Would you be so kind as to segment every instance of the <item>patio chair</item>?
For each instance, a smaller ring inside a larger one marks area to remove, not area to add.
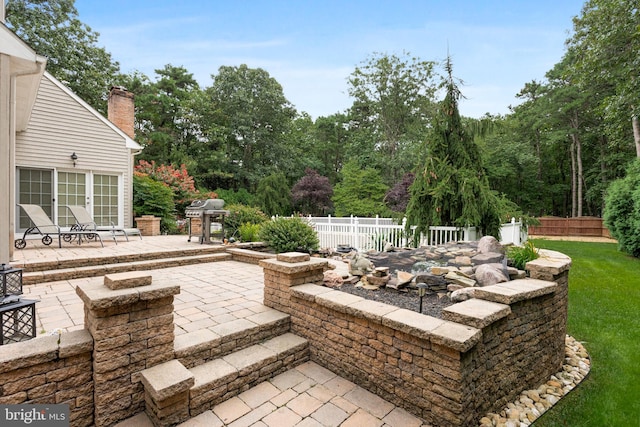
[[[126,241],[129,241],[128,236],[131,235],[138,235],[142,240],[142,236],[140,230],[136,228],[126,228],[118,227],[113,223],[109,226],[98,226],[93,219],[91,215],[84,206],[78,205],[68,205],[66,206],[69,210],[77,223],[71,229],[78,229],[84,231],[96,231],[111,232],[114,237],[118,235],[124,235]]]
[[[96,231],[74,230],[64,231],[57,225],[53,223],[41,206],[29,204],[18,204],[29,218],[33,225],[24,232],[23,237],[15,240],[14,245],[17,249],[23,249],[26,245],[26,236],[33,234],[37,234],[42,235],[42,243],[47,246],[51,244],[53,240],[52,235],[58,235],[59,247],[62,247],[62,239],[66,242],[70,242],[76,238],[79,245],[83,239],[90,240],[97,239],[104,248],[102,236],[112,237],[117,244],[115,237],[110,232],[109,234]]]

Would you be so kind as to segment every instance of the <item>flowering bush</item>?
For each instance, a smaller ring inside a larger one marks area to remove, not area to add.
[[[138,165],[135,166],[135,174],[144,175],[165,184],[172,190],[176,211],[180,215],[184,212],[185,208],[195,199],[202,199],[217,198],[216,192],[201,192],[195,188],[194,178],[190,176],[184,164],[177,168],[172,165],[156,165],[155,161],[148,162],[144,160],[140,160]]]

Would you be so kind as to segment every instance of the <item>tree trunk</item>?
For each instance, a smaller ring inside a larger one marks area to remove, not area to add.
[[[581,156],[581,140],[576,134],[574,137],[576,141],[575,143],[576,147],[577,174],[577,216],[580,217],[583,215],[583,166]]]
[[[542,180],[542,169],[541,146],[541,141],[540,130],[536,128],[535,133],[535,150],[538,162],[537,169],[537,180],[540,181]]]
[[[577,195],[576,164],[575,141],[574,135],[571,135],[570,153],[571,163],[571,197],[572,201],[571,212],[571,217],[575,217],[577,208]]]
[[[635,144],[637,157],[640,158],[640,124],[639,120],[637,116],[633,116],[632,119],[632,123],[634,138],[634,142]]]
[[[600,171],[602,186],[602,188],[607,188],[607,181],[608,183],[607,174],[607,167],[605,161],[605,156],[607,145],[607,139],[603,134],[600,139],[601,143],[600,146]],[[600,217],[603,214],[605,205],[604,202],[605,198],[605,194],[604,189],[601,198]]]

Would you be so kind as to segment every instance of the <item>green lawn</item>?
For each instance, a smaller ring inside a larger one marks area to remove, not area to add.
[[[590,375],[575,389],[535,423],[535,427],[558,426],[581,427],[585,426],[640,427],[640,260],[618,252],[616,244],[557,241],[534,239],[535,246],[562,252],[572,258],[572,266],[569,277],[569,306],[568,333],[584,344],[591,357],[592,366]]]

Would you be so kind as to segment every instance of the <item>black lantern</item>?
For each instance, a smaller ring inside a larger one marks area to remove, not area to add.
[[[76,163],[78,159],[78,157],[74,151],[70,157],[71,158],[73,162],[73,165],[75,168],[76,164]]]
[[[0,264],[0,278],[2,290],[2,296],[3,298],[9,295],[22,295],[22,269],[16,268],[12,268],[11,266],[4,264]]]

